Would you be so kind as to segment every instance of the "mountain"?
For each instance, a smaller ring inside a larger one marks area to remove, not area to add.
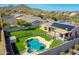
[[[21,5],[13,6],[15,5],[11,5],[4,7],[0,7],[0,11],[2,11],[0,13],[20,13],[31,14],[35,15],[43,13],[45,13],[45,11],[40,9],[32,8],[29,7],[25,5]]]
[[[73,19],[71,20],[75,19],[79,19],[79,12],[77,11],[48,11],[36,8],[32,8],[27,6],[28,5],[19,4],[21,5],[14,6],[16,5],[11,5],[4,7],[0,7],[0,14],[4,15],[5,14],[9,14],[7,15],[12,14],[24,14],[31,15],[43,18],[44,19],[52,19],[56,21],[65,20],[63,21],[68,20]]]

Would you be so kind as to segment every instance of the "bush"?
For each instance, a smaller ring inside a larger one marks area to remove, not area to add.
[[[73,22],[78,23],[79,23],[79,19],[73,19]]]
[[[75,49],[78,50],[79,50],[79,44],[75,44]]]
[[[75,55],[73,54],[77,54],[73,51],[75,50],[71,48],[69,49],[69,53]]]
[[[27,22],[21,19],[17,19],[17,24],[21,26],[31,26],[33,24],[31,22]]]
[[[59,55],[65,55],[65,52],[60,52]]]
[[[57,21],[56,17],[52,17],[53,20],[56,21]]]
[[[6,28],[10,28],[10,23],[9,23],[5,21],[3,23],[3,27]]]

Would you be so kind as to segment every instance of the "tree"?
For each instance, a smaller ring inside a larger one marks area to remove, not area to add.
[[[39,14],[38,17],[43,18],[43,15]]]
[[[46,19],[48,17],[44,14],[41,14],[37,15],[37,16],[43,19]]]
[[[67,16],[62,16],[62,20],[69,20],[69,17]]]
[[[56,17],[52,17],[53,20],[56,21],[57,21]]]
[[[79,19],[77,18],[72,20],[72,21],[76,23],[79,23]]]
[[[58,21],[62,19],[62,16],[61,15],[57,15],[53,17],[57,18],[55,19]]]
[[[9,23],[5,21],[3,23],[3,27],[6,28],[10,28],[10,23]]]
[[[6,13],[1,13],[1,17],[3,17],[5,14]]]

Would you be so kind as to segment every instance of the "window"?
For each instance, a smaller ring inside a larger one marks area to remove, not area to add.
[[[68,37],[68,33],[66,33],[65,36]]]
[[[49,31],[51,31],[51,27],[49,27]]]
[[[77,35],[77,31],[75,31],[75,35]]]
[[[79,37],[78,36],[77,31],[75,31],[75,38]]]
[[[60,37],[63,37],[63,34],[60,34]]]
[[[45,27],[45,30],[47,30],[47,27]]]
[[[72,37],[72,33],[70,33],[70,37]]]

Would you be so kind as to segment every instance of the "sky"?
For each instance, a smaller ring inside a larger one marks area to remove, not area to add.
[[[32,8],[37,8],[49,11],[79,11],[79,4],[24,4]],[[9,6],[11,4],[0,4],[1,7],[5,6]],[[14,3],[14,5],[15,5],[15,4]],[[17,5],[18,5],[18,4],[17,3]]]

